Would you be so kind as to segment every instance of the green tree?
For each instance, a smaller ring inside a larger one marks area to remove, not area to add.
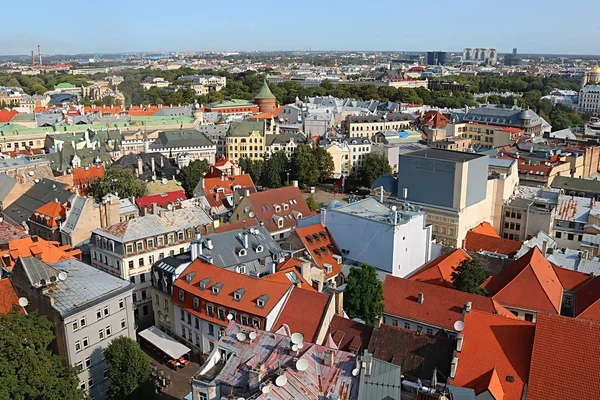
[[[306,198],[306,203],[310,210],[313,211],[318,211],[321,207],[321,206],[316,200],[312,194]]]
[[[384,154],[376,153],[367,153],[364,157],[361,165],[355,168],[351,174],[350,179],[351,184],[364,187],[370,188],[375,180],[382,175],[391,173],[392,171],[387,158]]]
[[[284,151],[278,151],[271,156],[264,164],[261,175],[261,185],[270,188],[277,188],[283,186],[284,179],[286,179],[286,175],[289,170],[289,161]]]
[[[344,309],[351,318],[359,318],[365,321],[369,325],[373,325],[376,321],[383,313],[383,287],[382,283],[377,276],[375,267],[368,264],[364,264],[360,267],[353,267],[350,271],[344,296]]]
[[[462,261],[451,274],[452,282],[454,288],[461,291],[471,293],[482,295],[487,295],[486,291],[479,286],[486,280],[486,275],[481,262],[478,258],[470,258]]]
[[[292,156],[291,163],[291,173],[299,182],[300,186],[312,185],[316,184],[320,177],[320,173],[317,158],[311,148],[306,145],[299,145]]]
[[[330,153],[329,153],[322,147],[317,147],[313,150],[317,161],[317,165],[319,172],[319,177],[318,179],[320,183],[328,180],[332,178],[335,167],[333,159]]]
[[[186,193],[186,197],[193,197],[193,193],[194,189],[200,180],[209,169],[209,165],[206,160],[202,159],[203,160],[195,160],[191,162],[186,166],[182,168],[177,178],[181,184]]]
[[[239,166],[243,172],[249,174],[253,181],[255,185],[260,183],[261,175],[264,165],[264,161],[260,160],[253,160],[245,158],[239,159]]]
[[[121,198],[132,197],[130,196],[140,197],[144,196],[146,192],[146,183],[136,178],[132,170],[118,165],[114,165],[106,170],[103,177],[93,179],[90,183],[88,193],[93,196],[96,202],[100,202],[103,197],[108,194],[115,194]]]
[[[35,399],[83,400],[88,397],[80,390],[76,371],[72,368],[65,365],[62,359],[50,351],[49,346],[55,337],[52,332],[53,324],[45,317],[32,313],[26,315],[20,312],[16,306],[6,314],[0,314],[0,372],[0,399],[26,400]]]
[[[129,338],[123,336],[113,340],[107,347],[104,354],[108,367],[109,392],[113,399],[123,399],[129,396],[148,380],[151,373],[151,367],[148,359],[135,341]]]

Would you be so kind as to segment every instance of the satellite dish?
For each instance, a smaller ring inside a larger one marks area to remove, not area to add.
[[[228,315],[227,313],[227,318],[230,322],[233,318],[233,315],[230,313]]]
[[[396,211],[397,209],[397,205],[396,207],[395,205],[391,207],[391,209],[392,211]]]
[[[456,321],[454,324],[454,329],[459,332],[461,332],[464,328],[464,322],[462,321]]]
[[[298,349],[302,349],[304,345],[302,344],[304,343],[300,343],[296,346],[298,346]]]
[[[23,297],[20,297],[18,301],[20,306],[22,307],[26,307],[29,303],[27,298]]]
[[[67,278],[67,274],[65,272],[61,271],[58,275],[58,279],[62,281],[65,281]]]
[[[300,333],[293,333],[291,337],[292,343],[295,344],[299,344],[303,342],[303,335]]]
[[[355,377],[359,375],[360,371],[360,369],[358,368],[356,368],[352,370],[352,376],[356,376]]]
[[[168,204],[167,208],[169,211],[173,210],[173,205],[172,204]]]
[[[287,381],[287,377],[285,375],[281,375],[277,377],[275,382],[277,386],[282,387],[286,385]]]
[[[28,172],[29,176],[33,176],[34,175],[34,171],[30,171]]]
[[[243,332],[238,332],[236,336],[237,340],[241,342],[245,341],[246,339],[247,338],[245,333]]]
[[[256,332],[253,331],[249,333],[249,338],[252,340],[256,339],[257,335]]]
[[[261,392],[264,394],[269,393],[271,389],[271,385],[269,384],[262,386]]]
[[[299,359],[296,363],[296,369],[299,371],[304,371],[308,369],[309,364],[307,360],[305,359]]]
[[[292,351],[298,351],[298,346],[297,344],[293,344],[292,347]]]
[[[249,213],[249,217],[252,218],[254,218],[256,214],[254,214],[256,213],[252,211]]]

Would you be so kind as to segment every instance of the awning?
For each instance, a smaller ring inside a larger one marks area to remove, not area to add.
[[[173,359],[178,359],[183,355],[188,353],[192,350],[159,329],[155,326],[152,326],[137,334],[143,338],[166,354]]]

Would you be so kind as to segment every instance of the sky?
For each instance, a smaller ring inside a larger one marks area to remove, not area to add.
[[[521,54],[533,53],[560,54],[600,54],[600,24],[596,16],[600,15],[600,0],[572,0],[566,3],[558,0],[454,0],[403,1],[397,0],[360,1],[356,0],[245,1],[173,0],[102,0],[98,1],[64,0],[53,2],[46,0],[30,0],[25,3],[14,1],[3,2],[3,19],[0,25],[0,55],[28,54],[40,44],[43,53],[52,54],[177,51],[322,50],[424,51],[429,50],[460,51],[465,47],[490,47],[507,54],[516,46]]]

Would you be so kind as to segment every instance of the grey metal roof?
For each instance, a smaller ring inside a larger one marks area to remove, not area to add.
[[[258,131],[264,135],[264,122],[240,121],[242,122],[232,122],[227,133],[227,136],[238,137],[246,137],[250,136],[253,131]]]
[[[68,277],[63,281],[59,280],[55,286],[51,295],[54,299],[54,308],[64,316],[74,313],[81,309],[86,308],[133,289],[135,285],[128,281],[104,272],[82,262],[74,259],[60,261],[52,264],[51,265],[54,269],[65,272]]]
[[[345,259],[342,264],[340,272],[343,276],[347,278],[349,275],[352,268],[356,268],[361,265],[359,262],[356,262],[350,259]],[[376,270],[377,277],[381,282],[385,281],[386,276],[390,274],[388,272],[377,269]]]
[[[426,148],[428,149],[418,150],[407,154],[404,156],[420,157],[430,159],[435,159],[451,161],[458,162],[467,162],[479,158],[488,156],[480,154],[463,152],[448,150],[430,148]]]
[[[67,219],[60,230],[68,234],[72,233],[76,228],[82,214],[84,208],[86,204],[89,200],[87,197],[75,196],[74,200],[71,203],[71,207],[68,213]]]
[[[202,132],[195,130],[171,130],[167,131],[159,132],[159,136],[151,147],[155,148],[158,147],[167,148],[190,147],[207,147],[214,146],[214,143]]]
[[[32,287],[36,287],[37,288],[46,286],[52,283],[57,282],[60,271],[39,260],[35,257],[28,257],[24,258],[19,255],[18,262],[22,267]]]
[[[10,158],[0,159],[0,171],[7,169],[11,169],[15,168],[39,165],[47,164],[50,162],[44,158],[31,158],[28,156],[21,155],[14,158]]]
[[[94,230],[94,233],[120,242],[127,242],[169,233],[205,225],[212,224],[212,220],[202,208],[198,207],[188,207],[190,208],[175,209],[171,211],[164,211],[159,215],[151,214],[115,224],[110,227]]]
[[[126,199],[120,199],[119,202],[119,211],[122,216],[124,214],[137,213],[139,210],[136,204],[129,198],[124,198]]]
[[[182,106],[180,107],[167,107],[159,108],[152,116],[165,116],[169,117],[178,116],[192,117],[192,106]]]
[[[533,111],[529,110],[525,110],[518,108],[508,108],[491,106],[470,109],[464,117],[464,121],[488,123],[494,125],[515,126],[520,128],[522,119],[529,119],[532,125],[541,125],[543,120]]]
[[[595,194],[600,194],[600,181],[592,180],[588,179],[576,178],[564,176],[556,176],[551,185],[549,185],[553,188],[563,189],[566,191],[584,192],[588,195]]]
[[[66,189],[67,185],[62,183],[43,178],[40,182],[36,183],[28,190],[10,205],[4,209],[4,217],[16,224],[20,224],[26,221],[33,214],[35,210],[47,203],[56,199],[62,204],[66,203],[74,194]]]
[[[358,400],[401,400],[401,373],[400,366],[376,359],[366,351],[362,362],[371,362],[371,372],[369,376],[366,375],[365,368],[361,368],[361,373]]]
[[[185,264],[189,265],[191,262],[191,258],[190,253],[179,254],[174,256],[170,256],[162,259],[156,262],[152,267],[153,268],[159,269],[172,274],[176,273],[177,269]]]
[[[489,157],[489,166],[493,166],[505,168],[509,168],[517,161],[514,159],[508,159],[504,158],[502,159],[493,157]]]
[[[17,182],[15,179],[8,175],[4,173],[0,173],[0,202],[3,202],[6,198]]]
[[[338,212],[361,218],[367,219],[376,222],[390,225],[394,225],[394,214],[392,210],[383,204],[371,197],[359,201],[337,207],[332,212]],[[421,213],[421,211],[403,210],[405,209],[398,208],[398,225]]]
[[[275,134],[273,135],[266,135],[266,145],[269,146],[275,144],[287,144],[293,141],[297,143],[306,143],[306,137],[301,134]]]
[[[202,251],[202,255],[208,257],[213,257],[213,264],[226,268],[242,264],[260,269],[254,272],[270,272],[261,270],[259,260],[278,258],[282,251],[280,247],[263,226],[256,226],[256,227],[234,230],[222,233],[210,235],[203,238],[204,244],[208,238],[212,240],[213,250],[208,250],[205,245]],[[244,256],[238,255],[243,246],[243,237],[244,233],[248,233],[248,248]],[[257,253],[256,249],[258,245],[262,245],[263,251]]]

